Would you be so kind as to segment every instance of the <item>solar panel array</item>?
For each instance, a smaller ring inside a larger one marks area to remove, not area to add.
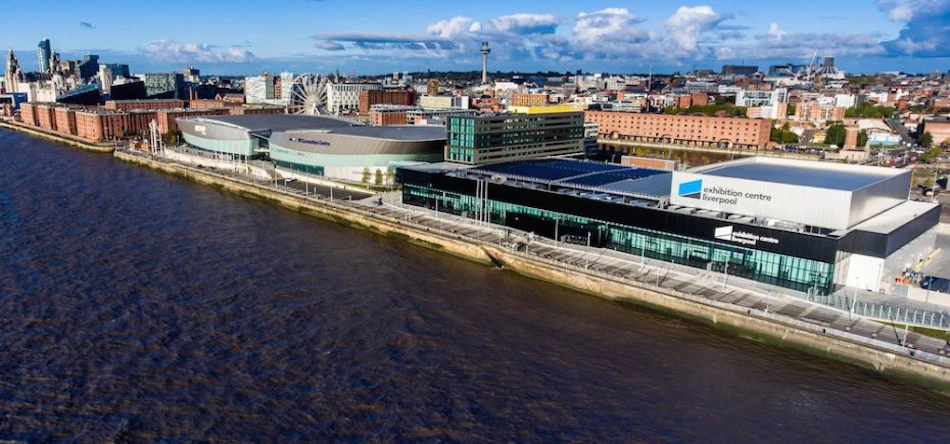
[[[640,180],[659,175],[670,175],[666,171],[638,168],[634,168],[612,164],[596,163],[562,159],[535,159],[494,164],[479,167],[475,170],[486,173],[507,176],[516,176],[557,183],[568,186],[572,185],[586,187],[598,188],[607,191],[617,191],[633,193],[638,193],[637,185]],[[664,180],[657,181],[644,181],[648,192],[639,193],[654,196],[669,195],[668,186],[665,194],[662,191]],[[612,184],[622,184],[621,187],[613,188]]]
[[[477,170],[507,175],[521,176],[550,181],[558,181],[575,176],[597,172],[609,171],[618,169],[617,165],[613,165],[558,159],[537,159],[479,166]]]
[[[594,187],[630,179],[638,179],[664,173],[663,171],[638,168],[623,168],[622,170],[618,170],[590,175],[575,178],[567,180],[563,183],[582,185]]]

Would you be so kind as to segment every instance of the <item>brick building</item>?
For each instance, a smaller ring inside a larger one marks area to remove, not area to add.
[[[544,106],[549,104],[549,98],[548,94],[538,93],[539,94],[521,93],[514,93],[512,100],[512,106]]]
[[[37,126],[43,129],[51,131],[56,131],[55,118],[55,104],[38,104],[35,109],[36,113]]]
[[[78,110],[75,112],[76,122],[76,129],[78,137],[92,141],[110,140],[125,137],[128,125],[128,114],[121,111],[89,110]]]
[[[35,126],[37,125],[36,112],[36,104],[32,103],[23,103],[20,107],[20,121],[26,124]]]
[[[55,119],[58,132],[70,135],[77,135],[75,110],[69,108],[61,107],[55,109]]]
[[[816,123],[823,123],[827,121],[843,121],[845,117],[846,107],[837,107],[830,105],[823,105],[817,102],[809,102],[805,103],[800,103],[795,110],[795,118],[800,121],[806,121]]]
[[[241,106],[241,103],[229,101],[213,99],[194,99],[189,101],[188,108],[197,109],[221,108],[230,107]]]
[[[370,108],[369,114],[371,125],[376,126],[408,125],[408,112],[419,108],[411,106],[387,105],[375,105]]]
[[[923,134],[928,132],[932,135],[934,146],[940,145],[944,143],[950,143],[950,119],[946,118],[932,118],[924,120],[919,134]]]
[[[261,106],[227,107],[227,113],[231,115],[251,115],[274,114],[283,114],[286,112],[285,108],[272,106],[260,105]]]
[[[770,121],[728,117],[715,117],[636,113],[605,111],[585,111],[585,121],[599,124],[599,135],[603,137],[657,143],[666,143],[695,146],[705,146],[759,150],[766,148],[769,142],[771,129]]]
[[[111,100],[106,102],[104,108],[110,110],[146,110],[183,108],[185,104],[184,100],[170,99],[153,99],[149,100]]]
[[[416,93],[412,90],[393,90],[383,89],[381,90],[364,90],[359,93],[359,113],[365,115],[370,113],[371,109],[374,105],[395,105],[408,106],[415,105],[416,99]]]

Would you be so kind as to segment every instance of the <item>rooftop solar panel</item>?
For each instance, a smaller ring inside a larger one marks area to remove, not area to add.
[[[623,168],[625,169],[608,172],[589,175],[575,178],[565,181],[565,183],[590,186],[596,187],[602,185],[629,179],[638,179],[664,173],[663,171],[644,169]]]
[[[665,197],[669,196],[672,185],[672,173],[664,172],[660,172],[657,174],[638,179],[628,179],[617,182],[606,184],[598,188],[609,191],[630,193],[648,196],[661,197]]]
[[[605,164],[562,159],[538,159],[494,164],[479,167],[477,170],[505,175],[514,175],[552,181],[557,181],[598,172],[606,172],[629,169],[615,164]]]

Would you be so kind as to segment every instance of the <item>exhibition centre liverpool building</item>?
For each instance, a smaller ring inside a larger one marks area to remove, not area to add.
[[[280,167],[308,174],[360,181],[368,170],[374,173],[378,170],[384,171],[398,165],[441,160],[446,140],[444,127],[404,126],[370,127],[350,120],[333,117],[288,115],[228,115],[179,118],[177,122],[185,142],[197,149],[233,156],[237,158],[262,158],[271,160]]]
[[[525,160],[478,166],[444,163],[408,166],[397,169],[397,181],[403,185],[403,202],[478,219],[569,242],[613,249],[654,259],[715,271],[815,294],[826,294],[844,286],[879,291],[932,251],[940,211],[939,204],[908,200],[912,172],[906,170],[756,157],[674,172],[553,158]]]

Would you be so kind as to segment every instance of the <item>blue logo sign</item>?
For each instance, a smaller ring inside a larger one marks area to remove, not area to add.
[[[680,183],[678,189],[678,195],[682,197],[686,197],[699,199],[701,195],[702,191],[702,180],[695,180],[693,181]]]

